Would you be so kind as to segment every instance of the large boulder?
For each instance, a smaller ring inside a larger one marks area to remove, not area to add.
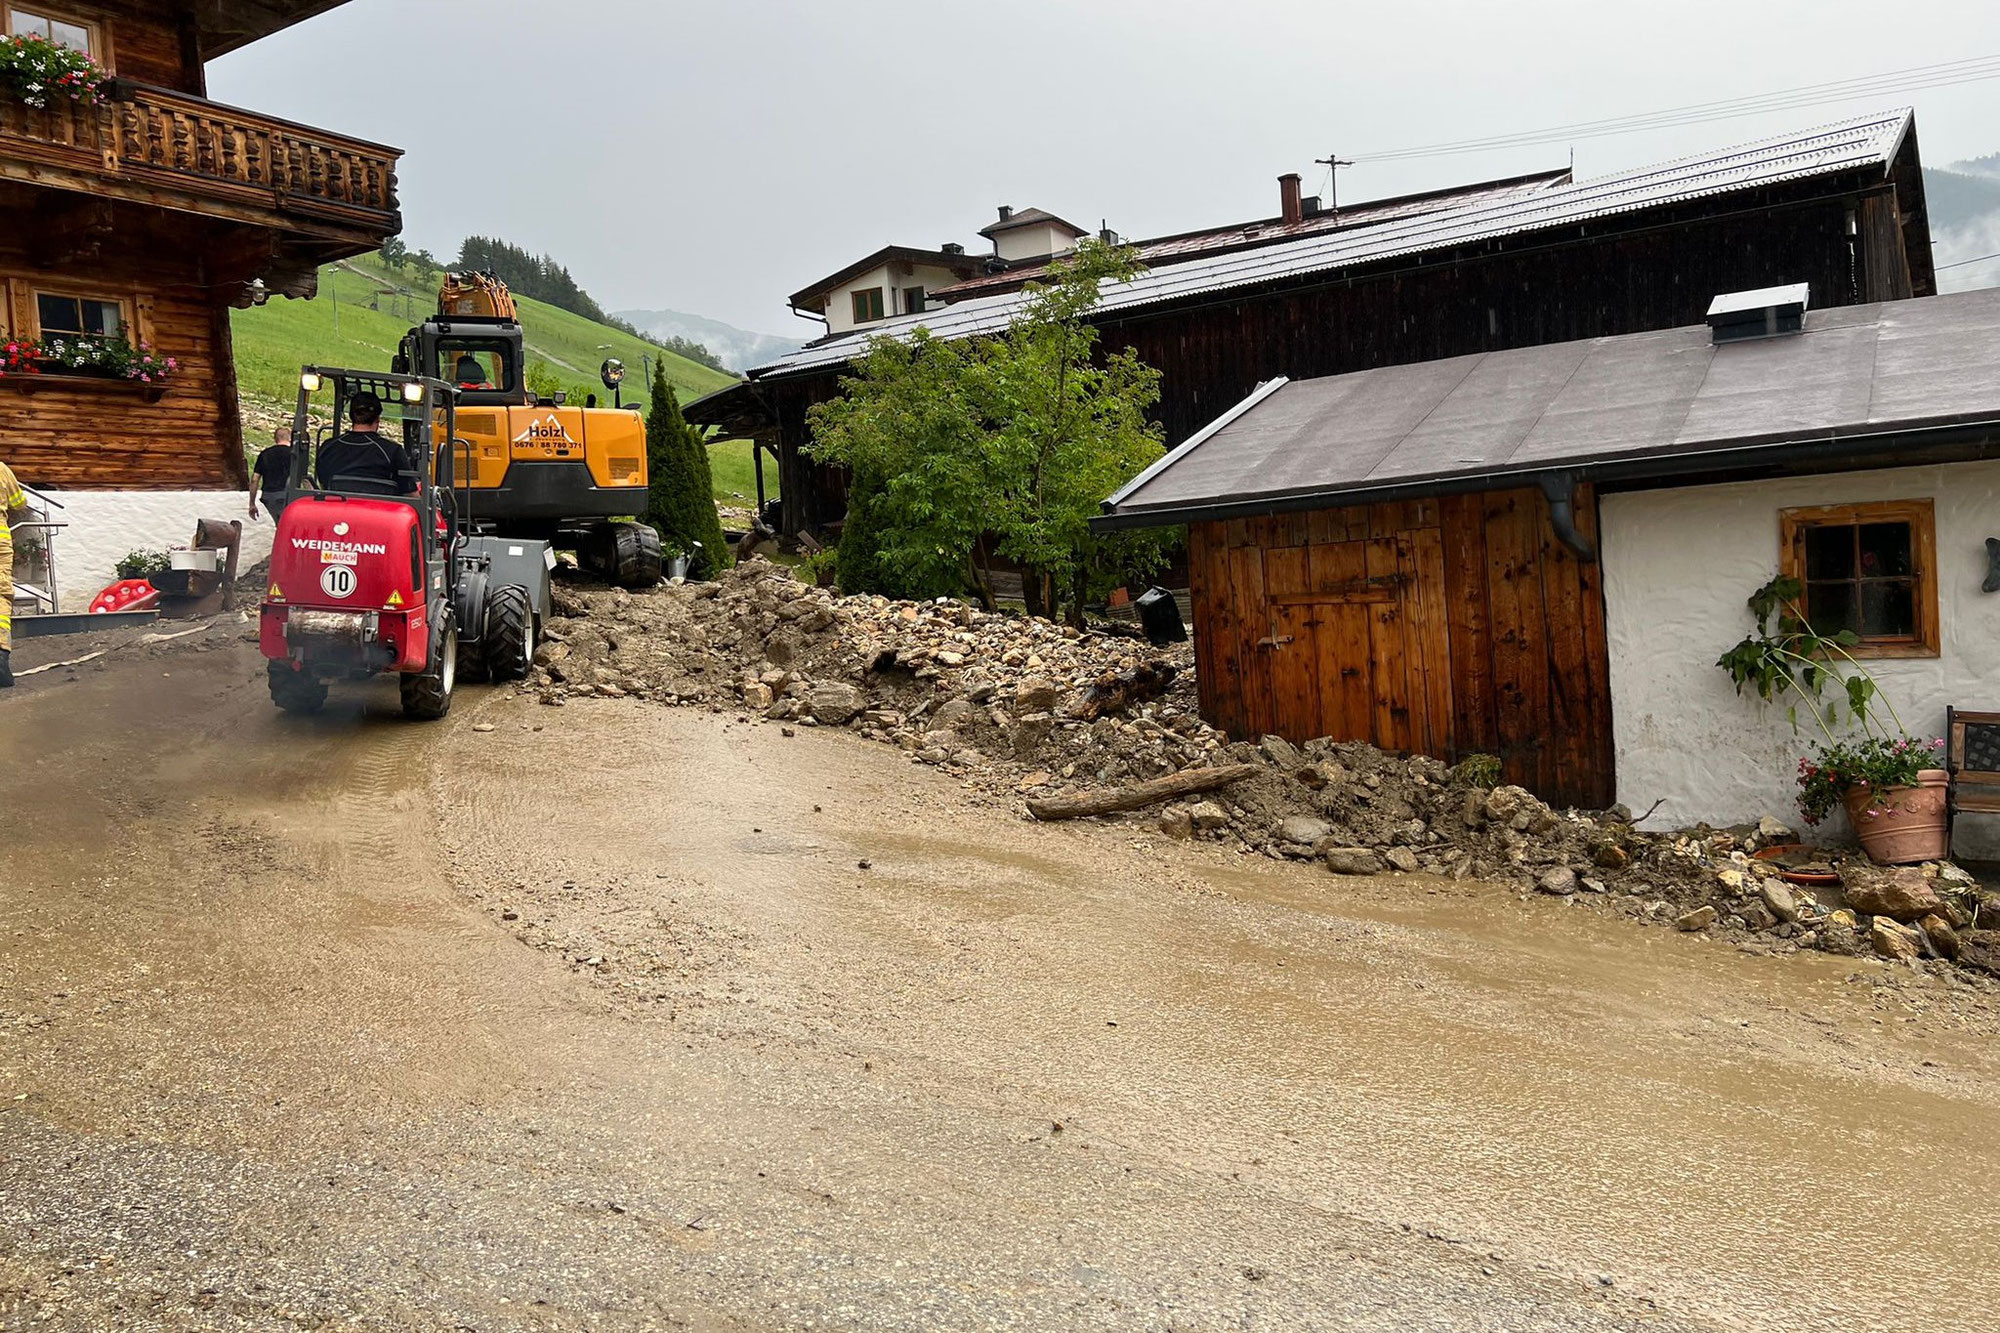
[[[1309,847],[1314,846],[1331,834],[1333,828],[1328,821],[1308,815],[1293,815],[1280,820],[1276,831],[1279,838],[1284,843]]]
[[[1382,873],[1385,864],[1373,849],[1354,847],[1335,847],[1326,849],[1322,856],[1330,872],[1346,875],[1373,875]]]
[[[1927,915],[1942,914],[1943,903],[1922,870],[1914,867],[1881,869],[1849,863],[1841,869],[1844,894],[1849,905],[1859,912],[1874,916],[1886,916],[1903,923],[1915,921]]]
[[[862,691],[853,685],[835,682],[825,682],[813,686],[807,696],[806,704],[808,713],[822,725],[843,726],[864,711],[868,701]]]
[[[2000,978],[2000,931],[1991,928],[1959,932],[1959,951],[1956,959],[1960,965],[1977,969]]]
[[[1870,927],[1870,941],[1877,954],[1893,961],[1911,961],[1922,954],[1922,937],[1918,931],[1898,923],[1885,916],[1874,917]]]
[[[1018,682],[1015,692],[1015,709],[1019,714],[1053,712],[1057,702],[1058,694],[1056,685],[1045,678],[1027,677]]]

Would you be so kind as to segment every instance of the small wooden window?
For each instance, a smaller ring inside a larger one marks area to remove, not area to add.
[[[884,289],[880,287],[852,291],[853,317],[856,324],[875,321],[884,318]]]
[[[1791,509],[1780,511],[1781,573],[1801,582],[1802,608],[1810,625],[1823,636],[1851,630],[1861,641],[1852,651],[1858,657],[1936,657],[1940,652],[1933,502],[1927,499]]]
[[[904,313],[923,313],[926,309],[926,290],[920,286],[914,286],[903,289]]]
[[[116,338],[125,336],[129,322],[123,301],[60,293],[36,292],[36,305],[39,331],[42,338],[63,337]]]
[[[35,7],[8,4],[6,8],[6,33],[11,36],[36,36],[83,53],[101,62],[101,46],[95,24]]]

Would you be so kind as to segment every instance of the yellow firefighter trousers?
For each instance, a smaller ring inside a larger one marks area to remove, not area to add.
[[[11,629],[13,602],[13,550],[10,529],[4,520],[4,516],[0,516],[0,651],[11,651]]]

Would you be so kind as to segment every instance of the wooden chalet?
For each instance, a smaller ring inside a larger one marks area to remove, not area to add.
[[[311,297],[320,264],[372,250],[399,231],[395,149],[208,100],[204,62],[335,7],[339,0],[14,0],[0,6],[0,23],[83,48],[113,76],[97,105],[61,101],[35,110],[0,84],[0,339],[115,334],[177,360],[179,370],[162,385],[76,374],[0,375],[0,455],[28,483],[45,487],[129,491],[241,488],[245,480],[228,311],[276,295]]]
[[[1163,374],[1160,419],[1171,447],[1265,382],[1278,375],[1305,378],[1474,353],[1698,323],[1713,293],[1807,282],[1815,308],[1928,295],[1935,287],[1916,129],[1910,113],[1897,112],[1773,138],[1593,180],[1528,177],[1291,222],[1228,246],[1156,244],[1155,267],[1129,283],[1108,285],[1095,319],[1107,348],[1129,347]],[[872,338],[926,327],[937,337],[974,337],[1003,330],[1024,297],[1003,291],[819,341],[688,407],[689,420],[753,439],[778,459],[787,532],[824,528],[844,516],[844,477],[810,460],[806,409],[839,393],[839,379]],[[1184,262],[1164,262],[1177,249],[1197,252]]]

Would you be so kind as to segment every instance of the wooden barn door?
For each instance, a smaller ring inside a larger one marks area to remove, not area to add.
[[[1456,760],[1476,751],[1499,755],[1506,777],[1554,800],[1593,807],[1609,802],[1613,786],[1607,656],[1597,567],[1579,561],[1554,538],[1545,503],[1537,491],[1511,491],[1191,525],[1190,538],[1198,680],[1205,717],[1239,738],[1275,733],[1296,741],[1325,736]],[[1594,537],[1595,497],[1579,495],[1580,525]]]

